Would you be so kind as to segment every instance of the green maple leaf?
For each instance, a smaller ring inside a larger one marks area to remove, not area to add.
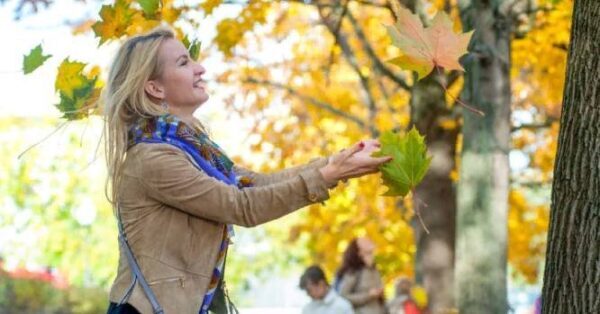
[[[99,89],[95,88],[97,78],[89,80],[86,80],[82,86],[72,91],[70,95],[62,91],[59,92],[60,96],[60,102],[54,106],[63,114],[62,118],[69,120],[78,120],[87,117],[93,109],[93,104],[94,106],[97,99]]]
[[[201,46],[201,42],[196,39],[194,40],[193,40],[189,48],[190,57],[194,60],[197,60],[199,56]]]
[[[384,185],[389,188],[384,195],[387,196],[399,196],[404,197],[420,183],[428,170],[432,158],[427,156],[427,149],[424,139],[414,127],[404,136],[388,131],[383,133],[380,137],[381,149],[373,155],[376,156],[392,156],[393,160],[384,164],[380,168]]]
[[[158,9],[159,7],[160,1],[158,0],[137,0],[137,1],[140,5],[146,16],[153,16]]]
[[[34,48],[32,49],[28,55],[24,56],[23,63],[23,70],[24,74],[28,74],[32,72],[42,65],[46,60],[53,55],[43,55],[41,44],[39,44]]]
[[[190,41],[187,35],[183,38],[182,42],[187,49],[188,49],[190,56],[193,60],[197,60],[198,59],[201,46],[201,42],[196,39],[190,42]]]

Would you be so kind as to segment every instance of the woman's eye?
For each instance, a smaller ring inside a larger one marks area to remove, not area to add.
[[[181,65],[184,66],[188,64],[188,61],[186,60],[182,62]]]

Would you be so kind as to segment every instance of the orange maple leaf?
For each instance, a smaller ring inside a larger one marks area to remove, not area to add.
[[[419,80],[426,76],[436,67],[441,67],[448,70],[464,70],[457,60],[465,54],[473,32],[455,34],[453,30],[453,24],[447,14],[442,11],[438,12],[434,18],[430,27],[425,28],[417,15],[411,13],[409,10],[398,5],[393,7],[398,19],[394,26],[387,26],[388,32],[393,42],[404,54],[389,61],[390,62],[407,70],[411,70],[417,72]]]

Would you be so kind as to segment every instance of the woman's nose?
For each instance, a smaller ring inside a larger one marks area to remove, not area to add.
[[[206,70],[200,63],[196,63],[195,72],[195,74],[201,75],[205,73],[206,71]]]

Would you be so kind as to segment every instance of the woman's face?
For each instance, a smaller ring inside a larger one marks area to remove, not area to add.
[[[190,58],[188,51],[181,42],[175,39],[167,39],[160,45],[158,56],[162,69],[161,75],[158,79],[149,81],[145,88],[148,93],[162,102],[166,102],[169,107],[175,107],[179,109],[195,109],[203,103],[207,101],[209,97],[205,90],[206,86],[205,82],[201,76],[206,72],[205,68]]]
[[[359,238],[357,241],[357,245],[359,250],[359,254],[362,260],[368,268],[374,265],[374,254],[375,246],[373,242],[367,238]]]

